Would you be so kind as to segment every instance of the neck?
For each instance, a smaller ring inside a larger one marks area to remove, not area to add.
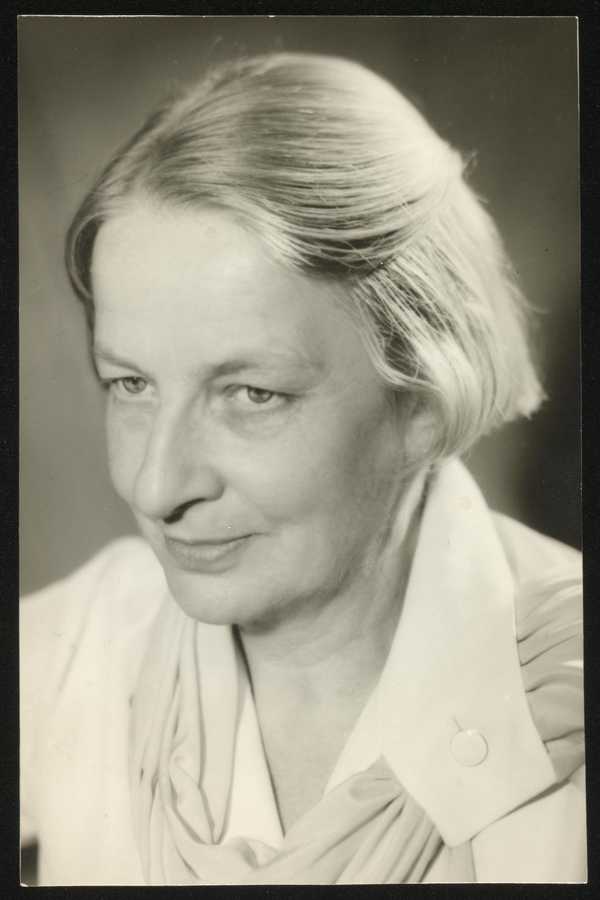
[[[400,613],[415,546],[426,474],[421,471],[404,490],[395,506],[391,526],[371,556],[370,565],[362,567],[353,581],[324,603],[305,604],[302,614],[292,619],[283,619],[264,627],[239,630],[255,695],[257,700],[284,696],[290,701],[328,706],[333,698],[343,702],[344,696],[357,702],[369,692],[380,673],[390,648]]]

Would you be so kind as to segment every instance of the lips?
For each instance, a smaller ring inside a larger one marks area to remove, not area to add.
[[[192,541],[166,536],[164,541],[167,552],[178,567],[187,571],[206,572],[220,571],[233,565],[253,535],[249,534],[234,538],[214,539],[198,541]]]

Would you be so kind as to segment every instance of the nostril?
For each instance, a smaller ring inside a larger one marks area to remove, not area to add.
[[[178,521],[179,521],[183,514],[177,509],[168,516],[164,517],[163,521],[168,525],[173,524]]]
[[[174,524],[180,520],[188,509],[199,501],[195,500],[192,500],[179,505],[169,514],[163,518],[164,523],[168,525]]]

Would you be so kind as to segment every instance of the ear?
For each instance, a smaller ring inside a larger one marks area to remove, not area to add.
[[[401,419],[403,454],[405,466],[409,469],[418,468],[431,462],[434,450],[439,440],[439,421],[430,403],[418,394],[413,394],[403,402]]]

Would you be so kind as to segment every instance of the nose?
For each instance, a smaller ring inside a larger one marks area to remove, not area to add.
[[[135,511],[152,520],[171,520],[194,504],[218,499],[224,491],[224,481],[218,469],[211,460],[207,444],[207,429],[195,421],[191,421],[185,410],[173,410],[163,409],[156,414],[146,438],[143,455],[135,477],[133,500]]]

